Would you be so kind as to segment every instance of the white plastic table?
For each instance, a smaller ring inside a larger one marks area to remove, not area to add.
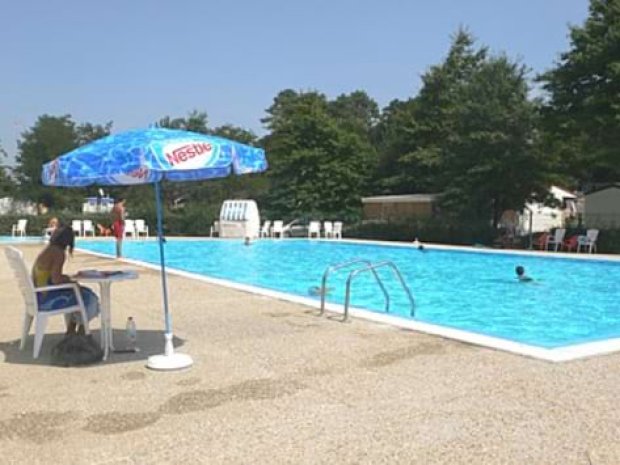
[[[115,272],[92,270],[86,270],[79,273],[74,277],[77,281],[87,283],[98,283],[100,287],[101,331],[101,346],[104,352],[103,360],[107,360],[110,350],[114,351],[113,338],[113,334],[111,322],[111,284],[120,281],[138,279],[138,273],[132,270],[114,271]]]

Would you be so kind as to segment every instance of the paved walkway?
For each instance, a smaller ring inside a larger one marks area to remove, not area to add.
[[[131,314],[137,321],[140,354],[114,354],[109,362],[83,368],[61,368],[50,365],[50,350],[63,333],[62,318],[51,319],[40,359],[31,359],[32,335],[24,352],[17,350],[23,304],[4,257],[0,252],[0,463],[5,464],[348,464],[586,464],[620,464],[620,354],[558,364],[544,362],[358,320],[345,324],[314,316],[313,309],[174,276],[169,277],[171,305],[178,350],[191,354],[196,363],[189,371],[173,373],[152,372],[145,368],[145,357],[163,351],[163,322],[158,274],[142,269],[140,280],[114,284],[112,291],[115,338],[122,342],[124,322]],[[88,268],[120,268],[116,262],[78,253],[68,264],[69,271]],[[41,246],[22,246],[30,263]]]

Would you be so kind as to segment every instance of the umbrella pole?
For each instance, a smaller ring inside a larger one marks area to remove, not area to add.
[[[163,355],[156,355],[148,357],[147,367],[152,369],[168,371],[181,369],[190,367],[194,362],[189,355],[174,352],[172,326],[168,303],[167,280],[165,266],[164,240],[163,229],[163,211],[161,199],[161,183],[159,180],[155,185],[157,224],[158,241],[159,245],[162,289],[165,320],[165,349]]]

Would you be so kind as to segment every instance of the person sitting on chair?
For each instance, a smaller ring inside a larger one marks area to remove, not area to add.
[[[66,258],[66,252],[69,248],[69,254],[72,254],[75,240],[72,228],[62,225],[56,228],[50,239],[48,244],[37,257],[32,268],[32,279],[35,286],[40,287],[73,282],[67,275],[63,274],[63,268]],[[65,307],[72,304],[77,304],[75,292],[71,289],[61,289],[38,293],[39,304],[48,310]],[[100,310],[98,297],[92,290],[86,287],[79,286],[81,295],[85,308],[88,320],[90,320],[98,315]],[[84,323],[81,319],[79,313],[73,314],[67,325],[67,334],[78,332],[83,332]]]

